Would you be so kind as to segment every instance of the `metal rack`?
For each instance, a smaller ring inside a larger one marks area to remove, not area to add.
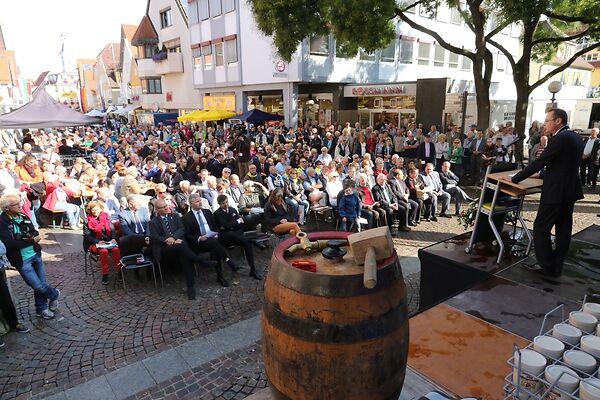
[[[535,376],[524,372],[521,368],[521,351],[516,344],[514,344],[511,358],[507,362],[512,368],[511,373],[505,377],[506,383],[504,387],[505,396],[504,400],[521,399],[539,400],[555,398],[552,394],[559,394],[565,398],[573,400],[579,400],[579,383],[574,392],[568,393],[555,386],[566,372],[561,373],[556,381],[552,384],[545,379],[545,369],[540,374]],[[552,328],[546,331],[545,326],[549,317],[560,310],[562,314],[561,323],[568,323],[568,319],[565,318],[565,308],[563,303],[545,314],[540,329],[539,336],[552,336]],[[578,375],[577,379],[580,382],[588,378],[596,378],[595,371],[591,375],[565,364],[562,359],[556,359],[543,355],[548,361],[547,367],[553,365],[558,365],[565,366],[575,371]],[[527,379],[537,383],[541,383],[541,387],[533,393],[528,387],[521,387],[523,376]],[[562,342],[565,346],[565,352],[569,350],[581,350],[579,344],[573,345]],[[533,350],[533,341],[525,349]],[[595,332],[586,332],[582,330],[583,335],[595,334]],[[583,304],[587,303],[588,296],[586,295],[583,300]],[[516,370],[517,381],[515,383],[513,375]],[[594,384],[590,384],[593,386],[600,390],[600,386]],[[519,360],[515,361],[515,354],[517,352]],[[594,295],[592,297],[596,297],[600,299],[600,296]]]

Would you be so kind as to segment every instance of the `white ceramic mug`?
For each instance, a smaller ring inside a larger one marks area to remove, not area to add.
[[[600,400],[600,379],[593,378],[589,378],[580,382],[579,391],[579,398],[582,400]]]
[[[589,354],[583,351],[577,350],[569,350],[564,353],[563,358],[563,363],[569,367],[583,372],[587,374],[593,375],[597,368],[597,362],[595,358]]]
[[[556,382],[552,391],[548,394],[548,398],[552,399],[571,400],[571,396],[566,395],[563,392],[570,394],[574,392],[578,388],[580,379],[575,371],[567,367],[559,365],[550,365],[545,370],[545,379],[548,383],[553,384]]]
[[[520,365],[521,369],[520,380],[520,387],[525,389],[534,394],[539,391],[542,385],[540,380],[536,378],[544,371],[547,361],[543,355],[535,351],[528,349],[524,349],[519,351],[521,355],[519,358],[519,352],[515,351],[514,356],[513,381],[515,387],[519,382],[519,376],[517,368],[519,367],[519,359],[521,360]],[[519,398],[522,399],[526,399],[530,397],[524,393],[520,393]]]
[[[598,319],[600,319],[600,304],[596,303],[585,303],[582,308],[583,312],[587,313],[592,315]]]
[[[534,350],[549,358],[554,359],[560,359],[565,349],[565,345],[559,340],[553,337],[547,336],[538,336],[533,339],[534,347],[533,345]]]
[[[598,323],[598,319],[593,315],[584,312],[578,311],[574,311],[569,314],[569,323],[575,326],[580,329],[586,333],[591,333],[595,330]]]
[[[600,337],[595,335],[586,335],[581,338],[580,348],[587,353],[588,353],[595,357],[596,359],[600,359]]]
[[[572,345],[576,345],[579,343],[582,333],[580,329],[576,327],[569,324],[563,323],[555,324],[552,331],[552,336],[557,339],[565,343]]]

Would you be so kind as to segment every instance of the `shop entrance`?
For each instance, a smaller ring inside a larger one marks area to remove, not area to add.
[[[362,128],[370,126],[376,129],[383,123],[389,124],[393,123],[397,126],[402,126],[407,127],[416,122],[416,114],[415,110],[384,110],[386,111],[378,110],[359,110],[359,121]]]

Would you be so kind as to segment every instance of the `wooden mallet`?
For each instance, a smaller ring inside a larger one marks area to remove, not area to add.
[[[355,262],[359,265],[364,265],[364,287],[371,289],[377,285],[377,261],[391,257],[394,252],[393,240],[389,228],[386,226],[377,228],[371,229],[348,236],[348,242],[354,255]]]

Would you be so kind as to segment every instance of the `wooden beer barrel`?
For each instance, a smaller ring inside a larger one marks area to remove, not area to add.
[[[409,332],[406,289],[397,255],[378,263],[378,282],[375,288],[367,290],[363,285],[363,268],[356,265],[349,247],[343,261],[338,263],[326,259],[319,253],[308,255],[301,252],[286,258],[283,251],[298,241],[291,237],[275,249],[270,270],[265,283],[265,299],[262,316],[263,354],[265,368],[275,397],[279,399],[308,400],[398,399],[404,379],[408,354]],[[292,261],[298,258],[317,262],[317,273],[308,272],[292,267]],[[321,232],[308,235],[311,241],[325,239],[345,239],[349,234],[340,232]]]

